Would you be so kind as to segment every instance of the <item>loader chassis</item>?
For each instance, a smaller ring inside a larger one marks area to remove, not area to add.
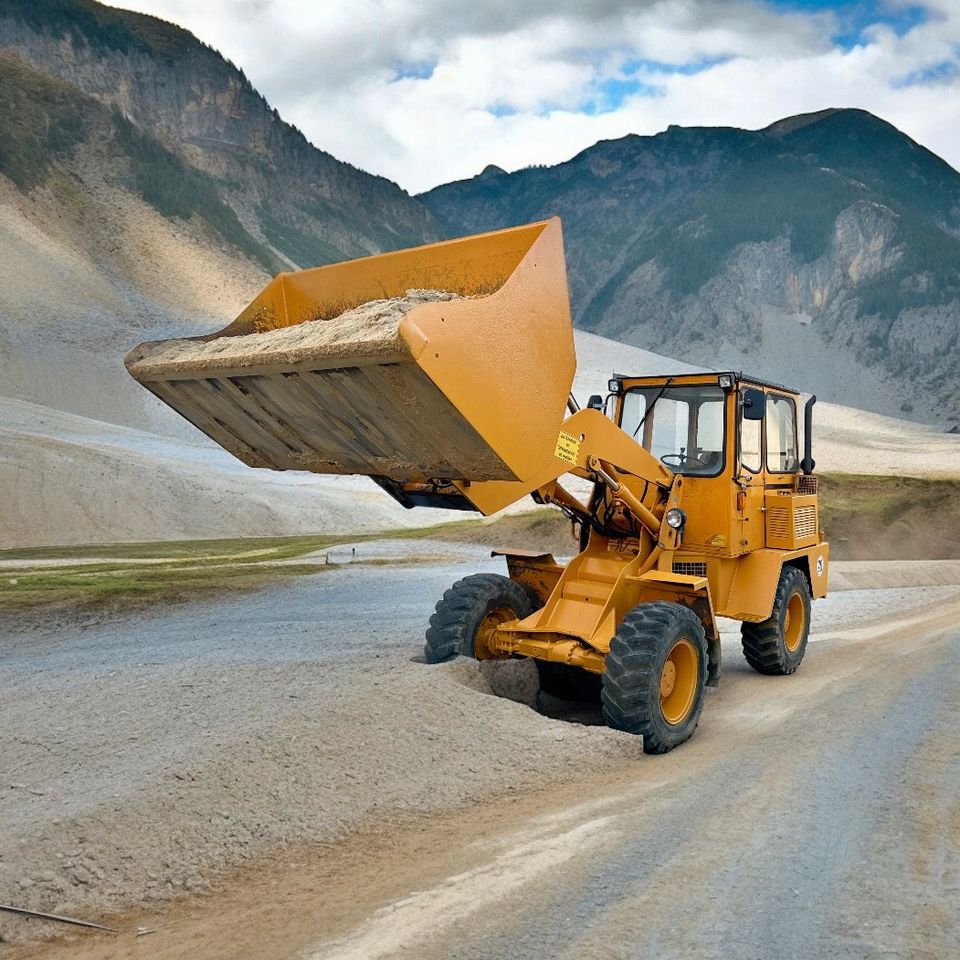
[[[711,652],[710,680],[716,682],[719,670],[718,616],[758,623],[770,619],[778,580],[785,565],[797,568],[806,579],[812,599],[826,596],[829,547],[820,536],[815,476],[800,474],[796,436],[796,393],[728,373],[730,387],[721,392],[718,374],[616,379],[612,413],[624,436],[633,432],[640,420],[622,421],[637,391],[660,399],[642,427],[644,443],[687,470],[665,481],[651,469],[653,455],[633,439],[641,453],[630,459],[619,449],[619,482],[661,517],[671,508],[681,508],[687,517],[680,533],[663,524],[655,533],[629,521],[629,511],[617,512],[617,494],[600,480],[595,495],[600,504],[592,513],[614,518],[606,524],[580,519],[589,532],[583,552],[563,566],[551,555],[503,550],[510,577],[538,598],[540,609],[520,622],[501,625],[496,642],[487,646],[492,654],[529,656],[576,665],[601,674],[614,632],[626,611],[642,603],[664,600],[690,607],[702,622]],[[715,449],[688,456],[677,451],[662,452],[665,439],[683,440],[696,437],[687,423],[678,423],[678,405],[663,401],[697,387],[712,387],[722,411]],[[794,412],[788,423],[742,420],[742,394],[745,387],[761,391]],[[584,411],[567,421],[571,428],[581,415],[596,429],[601,412]],[[757,451],[740,449],[748,439],[760,440]],[[592,480],[589,468],[571,471]],[[549,488],[543,489],[544,500],[554,499]]]
[[[581,532],[581,551],[561,565],[552,555],[503,550],[509,577],[487,574],[463,577],[439,601],[426,635],[426,659],[531,657],[540,663],[542,684],[572,676],[600,683],[605,717],[612,726],[643,735],[647,752],[665,752],[689,737],[697,725],[705,683],[716,683],[721,665],[717,616],[742,620],[745,657],[760,673],[792,673],[804,655],[811,599],[826,595],[828,547],[821,537],[807,405],[805,458],[799,462],[796,392],[736,374],[695,374],[655,377],[613,376],[608,395],[580,410],[570,396],[576,362],[560,221],[552,220],[277,276],[229,326],[215,335],[139,344],[125,356],[126,367],[135,380],[252,468],[367,475],[405,507],[444,507],[490,515],[528,496],[561,509]],[[594,493],[584,503],[560,482],[567,473],[588,481]],[[372,301],[382,302],[378,322],[359,322]]]

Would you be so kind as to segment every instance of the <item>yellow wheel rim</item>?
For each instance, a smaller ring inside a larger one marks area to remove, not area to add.
[[[516,615],[509,607],[503,606],[491,610],[478,625],[474,639],[474,652],[476,659],[481,660],[506,657],[499,650],[496,644],[497,630],[500,625],[509,621],[516,619]]]
[[[799,648],[805,624],[805,613],[802,596],[798,593],[793,593],[788,601],[784,619],[784,642],[787,650],[793,653]]]
[[[674,644],[664,662],[660,678],[660,710],[667,723],[675,725],[684,721],[691,711],[695,698],[698,682],[698,658],[694,645],[688,639],[681,639]]]

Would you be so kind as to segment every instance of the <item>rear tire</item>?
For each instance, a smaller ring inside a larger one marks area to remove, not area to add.
[[[611,643],[602,680],[602,700],[604,719],[609,727],[642,736],[644,753],[665,753],[687,740],[696,728],[702,708],[707,669],[707,646],[703,625],[695,613],[678,603],[657,601],[638,605],[626,614]]]
[[[781,571],[770,619],[760,623],[743,623],[741,629],[743,653],[752,668],[763,675],[790,675],[797,669],[804,657],[809,633],[811,598],[808,582],[802,571],[793,566],[784,566]]]
[[[499,656],[486,649],[486,641],[490,633],[500,623],[529,616],[533,608],[527,593],[521,586],[504,576],[493,574],[475,574],[459,580],[444,593],[429,621],[424,652],[427,663],[440,663],[461,655],[480,660]]]

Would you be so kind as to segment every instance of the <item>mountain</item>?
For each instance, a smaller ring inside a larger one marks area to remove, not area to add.
[[[0,50],[40,74],[4,75],[6,118],[15,146],[1,169],[24,189],[48,175],[51,164],[90,142],[91,131],[106,135],[110,153],[123,159],[123,170],[113,174],[165,216],[200,220],[215,234],[270,269],[309,266],[410,245],[432,234],[431,216],[393,182],[366,173],[313,147],[298,130],[283,121],[238,69],[183,28],[153,17],[107,7],[88,0],[5,0],[0,6]]]
[[[120,358],[139,340],[211,332],[233,319],[275,272],[561,213],[565,220],[570,274],[578,324],[693,363],[757,368],[848,403],[894,413],[912,400],[916,419],[933,420],[955,414],[956,348],[955,248],[958,202],[953,171],[879,121],[850,113],[789,120],[761,132],[672,129],[661,136],[598,144],[565,165],[510,174],[491,166],[473,181],[441,187],[420,199],[317,150],[274,112],[236,68],[180,27],[84,0],[0,0],[0,487],[9,509],[0,510],[0,545],[368,529],[449,517],[398,512],[367,479],[275,474],[246,470],[127,377]],[[957,438],[823,406],[822,467],[841,470],[932,474],[955,471]],[[598,391],[612,368],[644,370],[677,364],[580,332],[578,392]],[[848,138],[823,132],[827,121],[850,125]],[[892,296],[903,299],[886,328],[881,322]],[[861,309],[871,291],[883,309]],[[917,355],[929,362],[916,374]]]
[[[827,399],[945,426],[957,425],[960,409],[960,173],[876,116],[859,110],[828,110],[778,121],[764,130],[673,127],[654,137],[629,136],[596,144],[565,163],[508,173],[491,165],[473,179],[440,186],[420,196],[449,237],[559,215],[563,218],[575,322],[581,328],[701,365],[738,368],[817,392]]]
[[[120,359],[131,345],[144,339],[212,331],[230,322],[277,270],[318,264],[414,244],[439,235],[427,209],[392,182],[365,173],[311,146],[299,131],[283,122],[238,69],[183,29],[157,19],[80,0],[4,0],[0,5],[0,250],[0,394],[115,423],[188,437],[191,430],[127,377]]]

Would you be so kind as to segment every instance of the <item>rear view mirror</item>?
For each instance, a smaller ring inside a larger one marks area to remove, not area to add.
[[[747,389],[743,391],[742,412],[743,419],[750,420],[762,420],[765,413],[766,396],[763,391],[756,389]]]
[[[600,395],[590,395],[588,402],[588,409],[594,409],[602,412],[604,409],[604,398]]]

